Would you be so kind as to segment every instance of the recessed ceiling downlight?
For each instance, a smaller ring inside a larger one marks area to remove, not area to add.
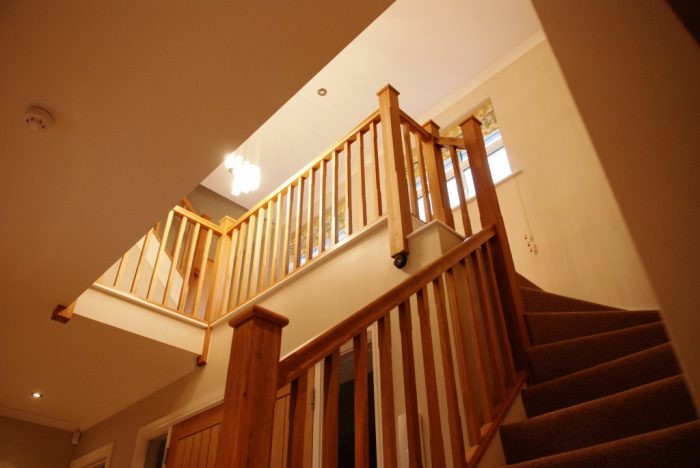
[[[36,391],[31,393],[31,396],[36,399],[39,399],[43,397],[43,394],[40,392]]]
[[[327,89],[325,88],[319,88],[317,91],[318,95],[321,96],[326,96],[327,94]]]

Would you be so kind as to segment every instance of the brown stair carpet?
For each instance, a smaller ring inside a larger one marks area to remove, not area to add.
[[[533,346],[527,350],[533,381],[539,383],[618,358],[669,341],[661,323],[651,323],[613,331],[546,344]]]
[[[588,401],[679,374],[680,370],[670,344],[666,343],[654,347],[543,383],[523,389],[522,397],[528,416],[532,417],[569,406]]]
[[[682,374],[658,313],[654,311],[624,311],[599,304],[567,298],[532,288],[521,280],[527,311],[525,321],[533,344],[527,351],[533,385],[523,390],[522,399],[529,419],[501,426],[501,439],[507,462],[522,467],[700,467],[700,425]]]
[[[605,397],[504,426],[501,431],[502,445],[506,447],[507,461],[513,463],[590,446],[663,428],[693,420],[696,416],[682,376],[678,375]]]
[[[557,312],[570,311],[576,311],[619,310],[617,308],[595,303],[571,298],[527,287],[520,287],[525,305],[525,309],[529,312],[546,312],[553,311]]]
[[[642,468],[657,468],[662,467],[685,468],[696,468],[700,466],[700,420],[691,422],[639,435],[581,449],[512,465],[515,468],[574,468],[611,467]]]
[[[660,321],[660,317],[657,311],[640,311],[636,312],[626,311],[590,311],[588,312],[564,312],[526,313],[525,317],[531,340],[533,345],[543,344],[626,328],[637,325]]]

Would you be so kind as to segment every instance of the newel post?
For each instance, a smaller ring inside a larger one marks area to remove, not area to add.
[[[517,367],[523,370],[527,369],[527,360],[525,350],[529,345],[529,340],[524,321],[524,303],[518,283],[512,256],[495,188],[488,163],[480,121],[472,116],[460,124],[476,191],[476,195],[482,226],[495,225],[496,237],[491,241],[494,266],[500,297],[503,307],[514,359]]]
[[[229,322],[234,329],[225,393],[216,462],[216,468],[252,467],[268,467],[270,462],[274,407],[276,397],[282,328],[288,324],[287,318],[257,306],[251,307],[234,315]]]
[[[436,140],[439,136],[440,127],[434,121],[430,120],[422,126],[426,131],[432,135],[432,138],[421,140],[430,191],[430,199],[433,209],[435,218],[454,228],[454,220],[447,189],[447,184],[442,153],[436,144]]]
[[[390,256],[395,259],[395,265],[400,268],[404,267],[407,260],[408,250],[408,242],[407,237],[412,231],[412,224],[408,194],[408,189],[401,132],[400,111],[398,100],[399,92],[390,85],[386,85],[383,89],[378,92],[384,154],[388,225],[390,240]]]

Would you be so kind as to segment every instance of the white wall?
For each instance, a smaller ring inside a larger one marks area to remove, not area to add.
[[[523,171],[515,180],[504,184],[498,192],[516,266],[520,272],[545,289],[554,292],[625,308],[654,308],[658,306],[645,272],[589,137],[549,45],[546,41],[540,43],[498,73],[475,88],[464,90],[464,94],[448,106],[434,111],[433,119],[444,128],[454,125],[488,98],[492,100],[513,170]],[[536,255],[530,254],[523,239],[525,233],[532,235],[539,249]]]

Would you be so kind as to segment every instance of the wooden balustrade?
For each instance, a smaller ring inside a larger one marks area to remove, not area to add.
[[[382,127],[380,112],[373,113],[350,132],[259,203],[224,232],[232,238],[232,248],[235,253],[229,284],[228,310],[234,309],[292,274],[344,240],[358,233],[383,216],[383,202],[384,190],[380,173],[383,169],[381,164],[378,134]]]
[[[164,224],[159,223],[151,229],[108,270],[97,282],[101,285],[127,293],[139,299],[191,318],[207,322],[225,312],[223,302],[227,292],[221,279],[227,273],[223,266],[230,257],[230,238],[224,234],[224,228],[232,221],[224,219],[221,226],[180,206],[176,206],[168,214]]]
[[[321,460],[324,467],[338,466],[339,379],[341,351],[346,343],[351,342],[354,380],[354,466],[364,467],[369,465],[368,342],[378,351],[378,404],[383,435],[380,442],[385,467],[397,467],[396,400],[405,401],[400,411],[406,413],[406,435],[410,466],[422,466],[430,458],[432,466],[475,466],[523,382],[523,375],[517,373],[514,367],[495,275],[492,252],[496,239],[496,227],[488,226],[394,288],[278,362],[272,362],[272,356],[278,356],[282,319],[250,308],[233,316],[231,324],[249,323],[256,316],[256,323],[244,334],[236,328],[225,401],[235,405],[244,429],[255,412],[261,421],[249,435],[233,421],[227,422],[235,435],[229,443],[231,460],[266,460],[269,456],[274,394],[291,384],[289,412],[288,466],[301,466],[309,421],[304,406],[313,383],[309,380],[313,367],[320,366],[322,374],[316,408],[321,411]],[[255,402],[255,409],[240,410],[246,389],[255,387],[255,393],[268,395]],[[427,429],[421,437],[419,413],[427,417]],[[238,377],[257,384],[253,387],[245,382],[228,391]],[[264,363],[251,356],[265,347]],[[396,366],[401,366],[401,382],[394,380]],[[431,454],[422,453],[425,437]],[[246,343],[252,350],[242,352],[240,343]],[[254,365],[237,362],[250,357]],[[398,342],[392,341],[392,330],[400,337]],[[220,444],[225,444],[223,426]],[[438,399],[444,399],[443,408],[438,403]],[[244,444],[252,438],[263,439]]]

